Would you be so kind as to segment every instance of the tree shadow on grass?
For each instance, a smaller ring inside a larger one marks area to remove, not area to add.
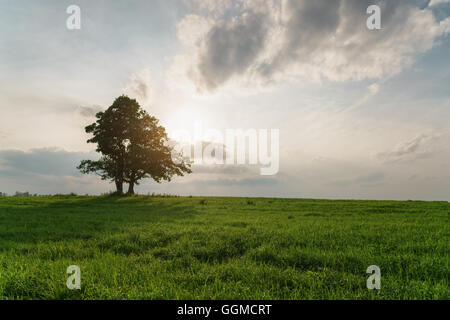
[[[25,244],[52,241],[64,241],[76,239],[90,239],[101,233],[111,234],[123,231],[128,227],[134,227],[172,222],[181,219],[189,218],[196,213],[194,206],[178,198],[126,197],[60,197],[22,198],[16,201],[12,200],[1,204],[0,211],[0,251],[19,244]]]

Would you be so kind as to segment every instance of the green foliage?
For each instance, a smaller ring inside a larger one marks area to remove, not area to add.
[[[79,166],[77,167],[82,173],[87,174],[94,172],[98,174],[103,180],[114,180],[117,174],[116,171],[116,163],[112,158],[107,156],[103,156],[100,160],[96,161],[88,160],[82,160]]]
[[[103,155],[99,161],[83,160],[77,169],[86,174],[94,172],[101,176],[102,180],[110,180],[116,182],[117,193],[121,194],[124,182],[129,184],[129,194],[134,194],[134,187],[141,179],[151,178],[157,182],[164,180],[169,181],[175,175],[182,176],[186,173],[191,173],[190,164],[185,161],[180,154],[174,154],[173,149],[169,146],[167,133],[156,118],[151,116],[139,106],[136,100],[121,95],[106,111],[97,113],[97,121],[84,129],[94,136],[87,142],[97,144],[97,151]]]
[[[448,242],[450,204],[445,202],[345,201],[278,199],[207,198],[208,206],[201,204],[205,197],[159,197],[155,196],[115,197],[56,196],[52,197],[9,197],[0,199],[0,299],[362,299],[449,299]],[[71,291],[66,288],[66,268],[73,264],[81,266],[81,291]],[[381,290],[369,291],[366,287],[366,267],[374,264],[381,268]],[[242,205],[251,200],[255,205]]]

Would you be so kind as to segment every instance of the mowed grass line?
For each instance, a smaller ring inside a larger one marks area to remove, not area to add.
[[[5,299],[449,299],[449,220],[450,206],[448,202],[342,201],[321,200],[206,197],[97,197],[55,196],[54,197],[0,198],[0,298]],[[366,287],[368,265],[378,265],[382,270],[381,290],[370,291]],[[66,268],[70,265],[81,266],[82,290],[68,290]]]

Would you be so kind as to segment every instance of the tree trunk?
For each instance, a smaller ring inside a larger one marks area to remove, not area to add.
[[[123,178],[124,166],[123,151],[118,158],[117,161],[117,168],[115,180],[116,180],[117,193],[120,195],[124,194],[123,193]]]
[[[117,194],[122,195],[123,193],[123,182],[118,180],[117,178],[115,181],[116,186]]]
[[[134,189],[134,184],[135,184],[134,182],[130,182],[129,185],[128,193],[129,195],[133,195],[135,194]]]

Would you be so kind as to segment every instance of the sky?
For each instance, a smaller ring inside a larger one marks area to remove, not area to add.
[[[160,184],[145,179],[135,190],[139,193],[166,193],[184,195],[206,195],[320,198],[341,199],[450,200],[450,36],[450,0],[176,0],[128,1],[0,0],[0,191],[13,195],[16,191],[43,194],[65,193],[98,194],[112,191],[115,187],[93,175],[83,175],[75,169],[82,159],[98,159],[94,145],[86,143],[88,137],[83,128],[96,120],[94,114],[109,107],[117,96],[125,94],[135,99],[166,128],[170,136],[181,130],[193,133],[196,125],[222,132],[229,129],[279,129],[279,171],[274,175],[262,176],[258,165],[194,165],[193,174]],[[381,8],[381,30],[369,30],[366,25],[368,7],[374,4]],[[69,30],[66,23],[70,15],[66,11],[71,4],[80,7],[81,29]]]

